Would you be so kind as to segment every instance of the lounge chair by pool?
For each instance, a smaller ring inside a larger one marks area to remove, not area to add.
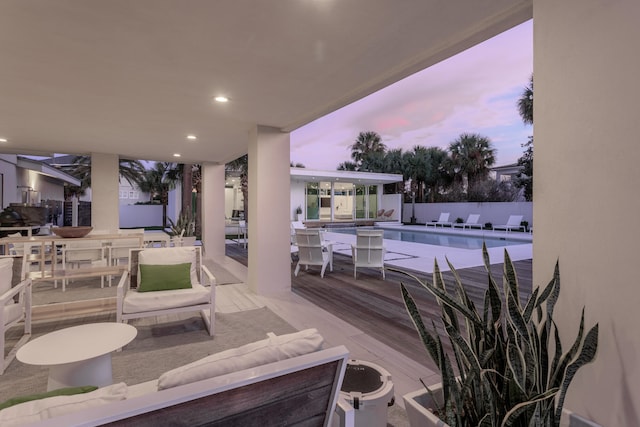
[[[448,213],[441,213],[439,218],[437,221],[429,222],[428,222],[424,225],[428,226],[432,225],[437,228],[437,225],[444,227],[444,225],[448,225],[451,226],[452,224],[449,220],[450,213],[446,212]]]
[[[469,215],[466,222],[462,223],[455,223],[454,222],[453,227],[461,227],[464,229],[463,230],[467,227],[471,228],[476,227],[482,228],[483,226],[482,224],[478,223],[480,216],[480,214],[469,214]]]
[[[507,231],[507,232],[513,230],[513,229],[526,231],[525,227],[521,224],[523,216],[521,215],[510,215],[508,220],[506,224],[493,226],[493,230],[503,229]]]

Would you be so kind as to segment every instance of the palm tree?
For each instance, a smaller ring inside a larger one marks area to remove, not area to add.
[[[379,151],[375,151],[367,154],[363,157],[361,164],[358,171],[373,172],[383,172],[385,168],[385,163],[386,153]]]
[[[522,119],[525,124],[533,124],[533,74],[530,79],[529,86],[525,87],[525,88],[519,99],[517,104],[519,113]]]
[[[429,166],[427,150],[424,146],[414,146],[413,150],[404,153],[403,158],[406,176],[411,180],[411,191],[417,199],[418,203],[424,201],[424,183],[429,172]]]
[[[392,149],[387,152],[384,158],[384,164],[382,172],[386,173],[399,174],[403,174],[403,182],[392,184],[395,188],[395,193],[404,193],[404,181],[406,181],[410,178],[406,175],[405,164],[402,149]]]
[[[449,177],[446,166],[449,158],[448,152],[438,147],[430,147],[426,149],[429,166],[425,175],[425,185],[428,191],[428,197],[430,202],[435,202],[437,196],[442,188],[449,184]]]
[[[381,142],[381,138],[378,133],[371,131],[367,131],[365,132],[360,132],[355,142],[351,146],[351,157],[358,167],[362,165],[364,158],[373,153],[385,153],[387,147]]]
[[[337,168],[337,170],[348,171],[356,171],[358,168],[356,163],[350,161],[347,161],[340,163]]]
[[[139,184],[141,191],[150,193],[153,199],[160,199],[162,206],[163,228],[167,228],[167,208],[169,191],[175,188],[180,179],[180,174],[179,169],[176,163],[166,162],[156,162],[153,168],[146,171],[143,179]]]
[[[527,142],[521,145],[526,149],[522,156],[518,160],[518,165],[522,166],[522,172],[518,173],[516,180],[516,185],[524,190],[524,196],[527,201],[532,201],[533,171],[533,136],[530,136]],[[529,86],[525,88],[518,101],[518,110],[525,124],[533,124],[533,76],[532,74]]]
[[[244,216],[245,220],[248,220],[248,171],[249,167],[248,162],[248,156],[246,154],[230,162],[225,165],[225,172],[227,176],[230,174],[238,174],[240,178],[241,186],[241,190],[243,195],[244,203],[243,201]]]
[[[488,176],[489,169],[495,162],[495,151],[489,138],[477,134],[463,133],[455,141],[450,144],[449,149],[451,157],[451,164],[453,169],[454,175],[462,181],[467,180],[467,185],[471,186],[477,182],[484,179]]]

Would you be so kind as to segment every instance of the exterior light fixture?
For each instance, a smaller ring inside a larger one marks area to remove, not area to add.
[[[173,156],[174,157],[180,157],[182,156],[178,153],[174,153]]]
[[[195,140],[197,139],[196,135],[190,134],[185,137],[189,140]]]
[[[0,143],[5,143],[9,141],[5,138],[0,138]]]

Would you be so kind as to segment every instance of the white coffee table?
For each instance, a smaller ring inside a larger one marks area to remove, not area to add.
[[[49,374],[47,390],[52,390],[64,387],[91,385],[101,387],[112,383],[112,374],[111,353],[132,341],[138,335],[135,327],[122,323],[108,322],[110,323],[93,323],[68,328],[56,331],[37,338],[27,343],[18,350],[16,358],[23,363],[33,365],[49,366]]]

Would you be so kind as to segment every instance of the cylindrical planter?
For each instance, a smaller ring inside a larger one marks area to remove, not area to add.
[[[421,389],[405,394],[403,397],[406,412],[411,427],[450,427],[429,409],[438,406],[433,403],[432,394],[428,393],[425,389]],[[440,383],[430,387],[434,397],[437,399],[442,399],[442,388]]]

